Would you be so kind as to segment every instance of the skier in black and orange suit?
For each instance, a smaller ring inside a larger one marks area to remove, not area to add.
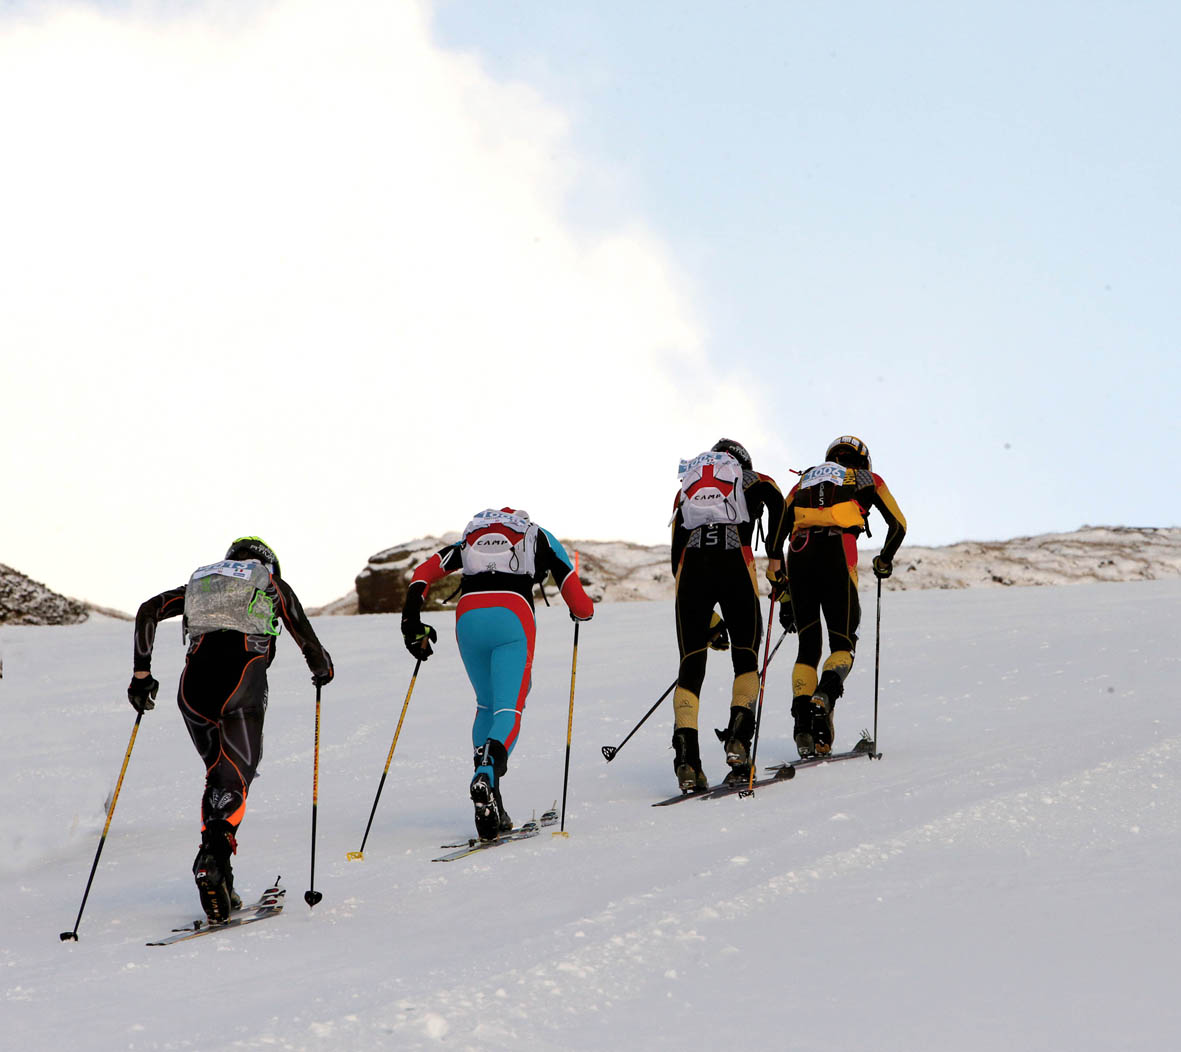
[[[799,632],[797,660],[792,673],[794,738],[801,757],[829,754],[833,740],[833,711],[853,664],[860,616],[857,539],[862,530],[868,534],[866,516],[875,507],[887,522],[887,534],[879,555],[873,561],[873,571],[879,579],[891,576],[893,559],[906,533],[906,519],[882,478],[874,473],[866,444],[854,436],[842,435],[828,446],[824,462],[803,472],[797,485],[791,490],[776,545],[786,548],[786,563],[779,577],[767,571],[780,605],[780,620],[785,629]],[[823,639],[822,614],[828,631],[830,653],[818,678]]]
[[[681,790],[688,792],[709,788],[701,764],[698,730],[699,696],[706,670],[707,648],[725,650],[727,635],[734,670],[729,726],[720,732],[730,770],[726,781],[749,778],[749,755],[755,722],[754,705],[759,692],[758,647],[763,634],[752,542],[755,527],[765,508],[769,518],[767,538],[779,536],[785,498],[772,477],[753,471],[750,453],[738,442],[722,438],[707,452],[681,465],[682,487],[677,493],[672,526],[671,560],[675,584],[675,612],[680,661],[674,697],[674,766]],[[769,564],[779,571],[783,548],[768,543]],[[721,619],[713,612],[719,606]]]
[[[202,842],[192,870],[202,905],[211,920],[221,920],[242,903],[234,891],[230,857],[237,849],[236,832],[245,814],[246,796],[262,756],[263,725],[268,693],[267,670],[274,658],[281,621],[305,657],[317,688],[333,679],[332,659],[318,640],[294,591],[281,577],[278,561],[272,549],[257,537],[241,537],[232,542],[224,560],[196,570],[187,584],[158,594],[140,605],[135,623],[133,676],[127,692],[131,705],[141,712],[152,708],[159,685],[150,672],[157,622],[183,614],[190,641],[178,691],[178,704],[192,741],[207,768],[202,805]]]

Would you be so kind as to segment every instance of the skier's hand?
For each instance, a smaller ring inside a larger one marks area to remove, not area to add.
[[[884,559],[880,556],[876,556],[872,561],[873,572],[878,579],[884,579],[890,577],[892,573],[892,560]]]
[[[154,708],[154,700],[159,688],[159,683],[149,674],[145,677],[133,677],[130,682],[127,693],[129,702],[135,710],[141,714]]]
[[[793,607],[792,607],[790,595],[784,595],[780,601],[779,612],[779,621],[785,632],[792,633],[796,632],[797,628]]]
[[[785,602],[790,603],[788,579],[784,570],[781,568],[775,571],[768,569],[766,577],[771,586],[771,595],[772,600],[781,604]]]
[[[715,611],[711,616],[709,645],[712,650],[725,651],[729,649],[730,643],[727,629],[723,620]]]
[[[317,687],[322,687],[330,683],[334,677],[334,667],[330,656],[327,650],[321,649],[320,660],[314,665],[309,665],[313,684]]]
[[[594,617],[593,612],[584,616],[579,616],[571,609],[569,609],[569,613],[570,619],[574,622],[588,622]]]
[[[411,619],[403,619],[401,626],[405,646],[412,657],[426,661],[433,652],[432,644],[437,641],[437,634],[433,627],[424,624],[416,618]]]

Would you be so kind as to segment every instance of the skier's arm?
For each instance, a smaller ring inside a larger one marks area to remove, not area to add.
[[[905,517],[881,476],[874,474],[875,494],[872,505],[881,513],[887,524],[887,535],[883,544],[879,558],[887,564],[891,563],[906,534],[907,524]]]
[[[330,655],[319,641],[295,592],[283,579],[272,575],[271,580],[277,602],[279,616],[300,649],[317,686],[325,685],[333,679],[334,669]]]
[[[437,581],[462,568],[462,558],[459,545],[449,545],[433,555],[415,569],[408,587],[400,624],[404,645],[414,658],[425,661],[433,652],[432,644],[437,640],[437,634],[431,626],[424,625],[421,620],[421,611],[431,585]]]
[[[537,555],[538,569],[552,573],[560,594],[570,611],[572,618],[579,621],[590,620],[595,612],[593,602],[585,592],[571,561],[563,546],[548,530],[541,528],[539,532]]]
[[[765,507],[768,515],[768,523],[764,546],[769,560],[773,560],[777,563],[783,560],[783,523],[786,505],[783,495],[776,482],[769,476],[760,474],[756,483],[751,487],[757,500]]]
[[[675,580],[681,558],[690,533],[683,528],[683,517],[678,503],[677,502],[672,522],[670,551],[672,576]]]
[[[781,560],[785,578],[787,569],[784,553],[784,549],[789,539],[794,520],[794,498],[799,489],[798,485],[792,489],[784,500],[782,509],[778,521],[773,529],[769,526],[768,532],[767,549],[769,558],[773,557]]]
[[[184,610],[185,585],[158,594],[139,606],[135,621],[133,663],[133,668],[136,678],[147,678],[150,674],[152,655],[158,622],[182,614]]]
[[[431,586],[448,575],[462,568],[462,560],[459,545],[449,545],[434,554],[415,569],[412,575],[403,609],[403,621],[418,619]]]

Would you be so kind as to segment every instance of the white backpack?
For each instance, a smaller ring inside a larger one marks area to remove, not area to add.
[[[525,575],[533,579],[536,571],[536,552],[538,528],[523,511],[488,509],[475,515],[465,528],[460,551],[464,575],[492,572]]]
[[[750,522],[750,517],[743,486],[743,469],[739,462],[728,453],[710,451],[701,454],[689,461],[681,461],[679,471],[681,487],[677,505],[681,511],[684,526],[691,530],[699,526],[717,523],[736,524]]]

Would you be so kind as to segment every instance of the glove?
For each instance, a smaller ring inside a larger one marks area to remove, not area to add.
[[[878,579],[882,579],[889,578],[892,573],[892,560],[884,559],[879,555],[872,560],[872,568],[875,575]]]
[[[728,636],[728,632],[723,619],[716,612],[711,615],[709,647],[717,651],[725,651],[729,649],[730,644]]]
[[[784,571],[781,567],[776,573],[768,570],[766,576],[771,586],[771,598],[781,604],[790,604],[789,587],[788,579]]]
[[[417,659],[426,660],[434,652],[431,644],[437,641],[437,634],[433,627],[424,624],[418,619],[403,620],[401,627],[405,646],[411,656]]]
[[[570,619],[574,622],[587,622],[591,620],[593,616],[593,612],[583,617],[577,616],[573,610],[569,610]]]
[[[154,701],[159,688],[159,683],[150,674],[142,678],[133,677],[130,682],[127,693],[129,702],[136,711],[141,714],[155,708]]]
[[[785,632],[792,633],[796,632],[797,628],[794,612],[791,602],[790,595],[785,595],[780,602],[779,611],[779,621]]]
[[[309,668],[312,674],[312,682],[317,687],[322,687],[330,683],[334,677],[334,669],[330,655],[326,650],[321,650],[322,661],[314,667]]]

